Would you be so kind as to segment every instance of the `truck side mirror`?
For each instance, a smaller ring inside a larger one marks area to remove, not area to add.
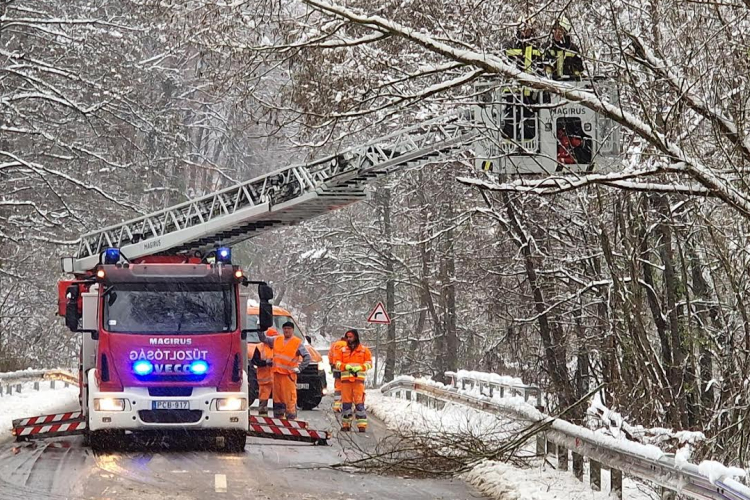
[[[66,292],[66,300],[65,319],[66,325],[71,331],[76,332],[78,331],[78,327],[80,316],[78,309],[78,304],[80,293],[79,288],[77,284],[74,284],[67,287]]]
[[[265,331],[273,325],[273,307],[270,302],[261,300],[259,310],[259,328],[261,331]]]
[[[273,288],[268,285],[264,283],[260,283],[258,288],[258,292],[259,298],[261,302],[268,302],[273,299]]]
[[[305,335],[305,339],[307,340],[308,344],[312,345],[312,343],[311,336],[309,335]]]

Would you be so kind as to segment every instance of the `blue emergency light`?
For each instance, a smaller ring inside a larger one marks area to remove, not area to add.
[[[141,359],[136,361],[133,365],[133,370],[137,375],[142,376],[148,375],[153,372],[154,367],[152,363],[145,359]]]
[[[190,363],[189,368],[190,372],[196,375],[204,375],[208,370],[208,363],[203,360],[196,360]]]
[[[221,247],[216,250],[216,261],[227,264],[231,263],[231,249],[228,247]]]
[[[105,251],[104,260],[104,264],[117,264],[120,259],[120,250],[117,248],[107,248]]]

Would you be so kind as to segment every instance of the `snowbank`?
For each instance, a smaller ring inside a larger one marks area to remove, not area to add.
[[[458,433],[484,437],[486,441],[500,440],[506,437],[512,432],[523,427],[523,423],[514,422],[460,405],[448,403],[440,410],[429,408],[416,402],[385,396],[378,390],[372,390],[367,393],[366,402],[367,410],[385,423],[389,428],[407,432],[442,432],[454,434]]]
[[[502,462],[484,461],[464,475],[464,479],[490,498],[501,500],[602,500],[609,499],[609,474],[604,470],[602,474],[602,492],[594,492],[587,483],[580,483],[570,472],[559,472],[548,468],[541,460],[532,459],[530,468],[524,470]],[[447,403],[442,410],[429,408],[416,402],[386,396],[375,389],[367,392],[366,404],[368,411],[385,422],[387,428],[404,431],[416,430],[423,431],[466,432],[476,436],[481,435],[488,441],[503,439],[511,432],[529,424],[525,422],[477,410],[458,404]],[[557,420],[552,425],[553,429],[591,439],[608,446],[615,444],[631,452],[658,460],[664,453],[656,447],[624,442],[566,422]],[[522,414],[530,420],[548,418],[521,397],[500,398],[498,393],[492,398],[482,395],[475,389],[455,392],[491,401],[509,412]],[[657,500],[658,495],[642,483],[626,478],[624,480],[625,498],[636,500]],[[421,384],[446,388],[441,384],[429,380],[398,377]],[[533,443],[528,444],[533,453]]]
[[[502,462],[484,461],[464,475],[464,479],[484,494],[496,500],[612,500],[609,492],[608,477],[604,477],[603,491],[595,492],[585,483],[576,480],[570,472],[559,471],[539,465],[526,469],[517,468]],[[632,500],[657,500],[660,496],[654,491],[649,491],[641,484],[625,479],[623,497]]]
[[[13,419],[21,418],[68,410],[74,410],[78,408],[78,387],[72,386],[65,388],[49,389],[49,382],[43,382],[39,391],[33,390],[33,383],[22,384],[22,393],[14,393],[10,396],[6,395],[0,398],[0,440],[10,436]],[[58,386],[62,385],[61,381],[57,382]]]

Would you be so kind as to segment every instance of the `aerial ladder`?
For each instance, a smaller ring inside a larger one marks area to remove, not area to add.
[[[62,282],[60,312],[73,330],[82,320],[84,336],[80,370],[81,412],[23,419],[14,422],[14,434],[21,439],[90,432],[91,402],[84,392],[100,382],[104,356],[98,340],[105,333],[97,311],[106,309],[106,305],[93,306],[80,317],[81,303],[101,301],[109,289],[118,285],[95,276],[126,274],[130,280],[140,280],[151,271],[160,279],[158,264],[181,262],[200,268],[212,254],[216,261],[233,245],[280,226],[297,224],[367,198],[366,186],[374,180],[398,171],[450,160],[462,152],[473,151],[476,169],[486,175],[509,174],[565,175],[609,168],[619,160],[619,133],[613,122],[580,106],[544,92],[537,100],[541,105],[530,110],[522,97],[530,90],[511,83],[487,80],[476,83],[477,102],[466,111],[436,118],[307,163],[289,166],[195,199],[80,236],[75,256],[62,258],[63,271],[77,276],[78,282]],[[247,435],[324,442],[328,436],[326,432],[309,430],[306,423],[268,420],[250,416],[243,424]],[[257,283],[262,300],[269,301],[272,293],[262,281]],[[607,85],[599,85],[596,92],[614,99]],[[593,90],[594,82],[570,82],[585,90]],[[247,282],[235,266],[226,270],[238,273],[238,280]],[[92,288],[75,292],[81,281]]]

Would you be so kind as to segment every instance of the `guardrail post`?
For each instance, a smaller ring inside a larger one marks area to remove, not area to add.
[[[50,389],[55,389],[55,380],[51,380],[50,383]]]
[[[568,470],[568,451],[565,447],[558,445],[557,450],[558,465],[558,469],[566,471]]]
[[[1,384],[0,385],[0,397],[4,396],[3,395],[3,388]]]
[[[543,433],[536,434],[536,455],[542,457],[546,456],[546,437]]]
[[[661,487],[661,493],[660,498],[663,500],[676,500],[678,497],[676,493],[663,487]]]
[[[583,457],[580,453],[572,452],[573,466],[573,471],[574,475],[579,481],[583,482],[583,466],[584,464]]]
[[[593,491],[601,491],[601,464],[595,460],[589,459],[590,485]]]
[[[67,388],[71,385],[66,381],[64,384],[64,387]]]
[[[13,388],[12,385],[8,384],[7,385],[6,387],[7,395],[12,395]]]
[[[489,385],[489,395],[492,399],[494,396],[494,384],[490,382],[488,385]]]
[[[624,487],[622,486],[623,480],[623,476],[622,471],[614,469],[610,469],[611,479],[611,490],[610,495],[614,494],[617,499],[622,500],[623,496],[622,492]]]
[[[33,387],[35,391],[39,391],[40,390],[40,386],[38,381],[35,381]]]
[[[503,398],[505,394],[505,390],[504,386],[500,385],[499,387],[500,393],[500,397]]]
[[[21,385],[20,383],[16,385],[16,391],[17,393],[21,393],[22,391],[22,383]]]

